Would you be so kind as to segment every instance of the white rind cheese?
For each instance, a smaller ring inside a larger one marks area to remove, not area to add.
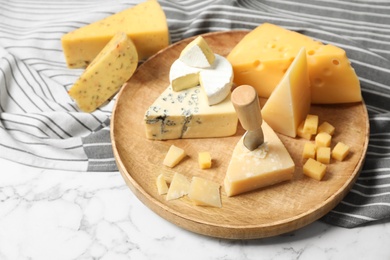
[[[213,106],[209,106],[204,90],[199,86],[177,92],[173,91],[171,85],[164,91],[147,110],[144,117],[146,134],[148,139],[161,140],[185,138],[199,138],[222,137],[234,135],[237,129],[238,118],[230,99],[230,93],[224,100],[218,104]]]
[[[210,48],[205,40],[200,36],[198,36],[198,37],[187,45],[183,50],[179,58],[181,61],[190,66],[200,68],[205,68],[210,67],[213,63],[215,59],[215,55]]]
[[[215,54],[215,60],[211,67],[205,68],[198,68],[190,66],[178,59],[171,65],[169,79],[174,91],[177,91],[193,87],[199,84],[203,87],[208,99],[209,106],[217,104],[225,99],[230,93],[233,82],[233,70],[231,64],[225,57]]]

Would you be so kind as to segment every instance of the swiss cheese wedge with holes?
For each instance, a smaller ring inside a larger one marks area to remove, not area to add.
[[[301,48],[305,47],[306,51],[309,77],[311,89],[311,103],[318,104],[343,103],[357,102],[362,100],[360,85],[359,80],[347,57],[346,52],[341,48],[331,45],[325,45],[302,34],[284,29],[284,28],[271,24],[266,23],[259,26],[249,33],[235,46],[227,57],[233,66],[234,74],[234,81],[237,85],[241,85],[245,84],[253,86],[261,97],[268,98],[274,89],[278,84]]]

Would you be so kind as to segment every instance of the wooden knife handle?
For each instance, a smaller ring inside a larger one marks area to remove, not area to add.
[[[231,100],[236,111],[241,124],[244,129],[248,131],[252,131],[256,130],[260,128],[262,123],[262,119],[260,105],[257,93],[253,87],[249,85],[241,85],[233,90],[231,97]]]

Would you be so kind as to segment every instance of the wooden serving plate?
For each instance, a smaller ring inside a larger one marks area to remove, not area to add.
[[[332,161],[322,182],[303,176],[302,169],[303,162],[301,155],[305,139],[294,138],[278,135],[289,151],[296,165],[296,169],[293,180],[269,187],[233,197],[227,197],[221,188],[222,208],[196,206],[186,197],[171,201],[165,201],[165,195],[157,194],[156,178],[161,172],[172,177],[175,171],[184,174],[190,180],[192,176],[199,176],[222,184],[233,149],[244,132],[239,124],[237,134],[231,137],[221,138],[187,139],[156,141],[146,139],[143,118],[145,111],[169,84],[168,76],[170,67],[181,51],[194,38],[189,38],[170,46],[143,63],[119,93],[114,109],[111,122],[111,135],[114,153],[118,167],[125,181],[135,195],[147,206],[160,216],[182,228],[208,236],[233,239],[249,239],[273,236],[295,230],[315,221],[323,216],[338,204],[348,192],[358,176],[364,160],[368,143],[369,125],[367,111],[364,102],[349,104],[312,106],[311,113],[319,115],[320,121],[327,121],[337,127],[332,142],[332,147],[339,141],[343,141],[351,147],[350,153],[344,162]],[[235,45],[246,35],[248,31],[230,31],[204,34],[203,36],[215,53],[226,56]],[[162,162],[171,144],[184,148],[189,156],[173,169],[163,166]],[[213,159],[212,169],[202,170],[198,168],[197,155],[199,151],[209,151]]]

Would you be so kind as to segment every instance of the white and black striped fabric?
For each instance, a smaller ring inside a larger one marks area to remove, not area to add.
[[[123,0],[0,0],[0,157],[37,167],[81,171],[117,171],[111,148],[109,132],[110,116],[115,99],[91,114],[80,112],[66,92],[83,71],[67,69],[63,55],[60,39],[63,34],[134,5],[141,1]],[[360,79],[363,94],[369,113],[371,131],[367,158],[360,176],[351,191],[339,205],[322,219],[327,222],[347,228],[382,219],[390,218],[390,2],[381,0],[362,1],[310,0],[182,0],[160,0],[167,17],[172,43],[191,36],[213,31],[222,31],[238,29],[252,29],[264,22],[272,23],[307,35],[325,43],[330,43],[345,49]]]

